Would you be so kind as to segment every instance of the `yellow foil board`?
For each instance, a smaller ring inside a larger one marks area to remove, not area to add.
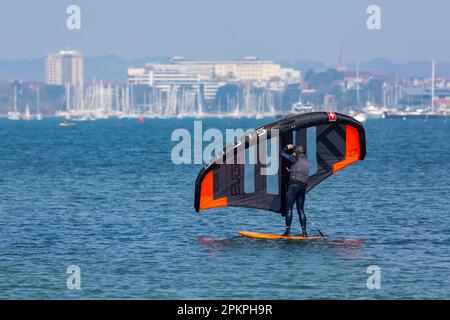
[[[276,239],[291,240],[311,240],[324,239],[323,237],[315,236],[306,237],[300,236],[293,236],[287,237],[279,235],[273,234],[267,234],[250,232],[238,231],[238,233],[242,236],[250,238],[261,239],[273,239],[278,240]]]

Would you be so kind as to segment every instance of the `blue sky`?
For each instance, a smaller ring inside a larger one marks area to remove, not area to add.
[[[280,60],[311,59],[331,64],[336,63],[339,51],[342,47],[349,61],[362,61],[380,57],[387,57],[397,62],[437,59],[443,61],[450,61],[450,43],[448,33],[450,29],[450,0],[411,1],[403,0],[230,0],[69,0],[2,0],[0,6],[0,59],[36,58],[65,47],[82,50],[88,56],[114,54],[127,58],[182,55],[188,58],[205,59],[228,59],[252,55]],[[382,31],[369,31],[366,26],[366,9],[371,3],[381,6],[382,20]],[[82,12],[82,30],[69,32],[65,25],[67,16],[66,9],[71,4],[80,5]]]

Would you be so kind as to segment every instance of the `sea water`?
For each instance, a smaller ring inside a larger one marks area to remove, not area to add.
[[[57,120],[22,122],[0,120],[0,298],[39,299],[241,299],[450,299],[450,124],[437,120],[425,122],[418,120],[370,120],[365,125],[367,136],[367,160],[346,169],[327,180],[308,195],[305,208],[308,218],[327,235],[327,240],[303,242],[254,240],[237,237],[237,230],[282,233],[284,222],[280,215],[256,210],[227,208],[197,213],[193,209],[194,183],[201,165],[173,165],[170,152],[176,143],[171,141],[171,133],[178,128],[193,129],[193,120],[146,120],[142,125],[136,120],[109,120],[78,123],[76,127],[59,127]],[[236,128],[255,128],[271,120],[210,120],[203,121],[205,128],[231,129]],[[80,290],[69,284],[73,276],[77,277]],[[378,276],[378,286],[371,285],[374,276]],[[298,220],[295,216],[294,229],[299,232]],[[79,274],[71,274],[74,266],[79,268]]]

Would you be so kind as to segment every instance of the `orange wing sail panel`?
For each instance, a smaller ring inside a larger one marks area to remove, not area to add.
[[[200,210],[205,210],[213,208],[222,207],[227,207],[227,198],[225,197],[218,199],[214,199],[214,176],[213,171],[210,171],[205,177],[201,185],[200,202]]]
[[[333,173],[335,173],[354,163],[359,161],[361,158],[361,153],[360,138],[358,130],[354,127],[350,125],[346,125],[346,152],[344,160],[333,165]]]

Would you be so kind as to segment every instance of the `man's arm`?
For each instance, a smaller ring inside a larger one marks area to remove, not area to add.
[[[293,165],[297,163],[297,162],[296,158],[292,155],[287,153],[288,147],[286,147],[282,149],[280,153],[280,156],[288,162],[289,162],[290,165]]]

